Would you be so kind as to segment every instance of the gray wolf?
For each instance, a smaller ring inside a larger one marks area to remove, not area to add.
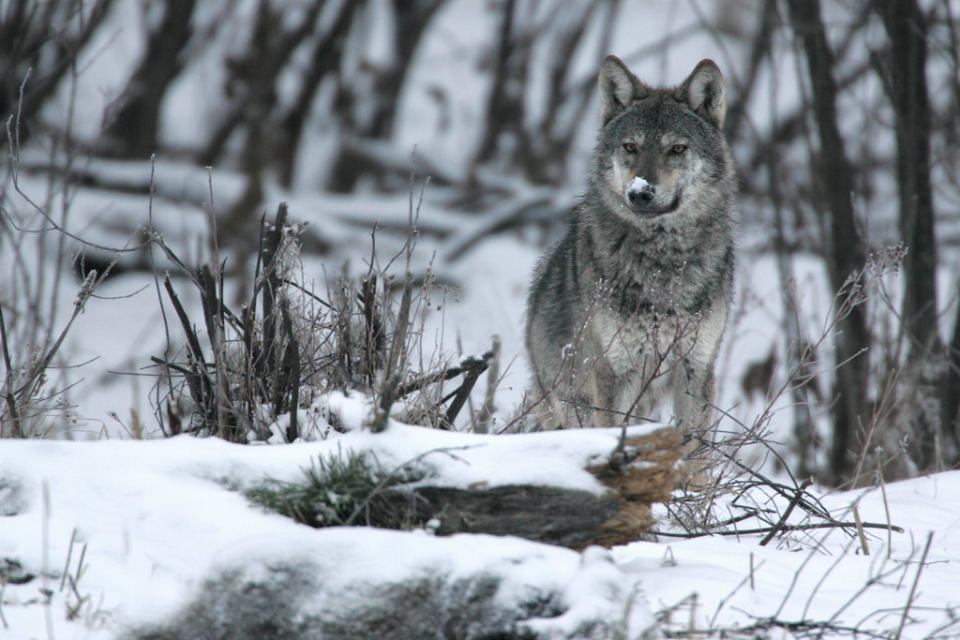
[[[599,70],[601,125],[585,192],[575,210],[564,238],[538,262],[528,298],[526,344],[533,371],[533,402],[537,403],[540,428],[635,423],[647,417],[672,390],[674,419],[688,432],[709,427],[714,393],[713,367],[726,323],[733,289],[736,179],[734,166],[722,130],[726,107],[723,76],[713,61],[703,59],[679,88],[652,88],[643,83],[615,56],[608,56]]]

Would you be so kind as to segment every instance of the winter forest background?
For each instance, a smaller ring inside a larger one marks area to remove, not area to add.
[[[726,128],[740,171],[742,224],[738,307],[729,336],[742,336],[732,362],[727,351],[725,411],[780,389],[792,432],[781,434],[796,471],[836,485],[879,469],[895,478],[955,466],[960,458],[960,333],[956,244],[960,241],[958,6],[953,2],[594,2],[314,1],[213,3],[176,0],[142,2],[9,0],[0,6],[1,140],[8,154],[1,187],[5,365],[2,435],[92,437],[119,429],[116,420],[84,413],[87,386],[135,389],[130,405],[111,408],[151,437],[169,431],[160,396],[145,404],[150,382],[100,370],[75,328],[58,344],[78,280],[95,268],[98,282],[168,270],[152,241],[160,233],[192,269],[206,262],[216,246],[230,287],[254,271],[261,215],[287,200],[292,222],[310,222],[299,237],[309,277],[363,271],[376,221],[378,250],[384,257],[405,241],[409,198],[423,195],[414,278],[429,274],[453,295],[489,285],[490,277],[458,267],[470,251],[507,237],[536,254],[556,238],[583,182],[597,121],[595,75],[604,54],[617,53],[649,84],[679,83],[701,57],[714,57],[726,76],[729,106]],[[490,320],[445,329],[479,351],[500,330],[497,313],[522,323],[522,315],[486,306]],[[173,342],[106,367],[148,377],[146,356],[172,353]],[[759,307],[776,320],[776,332],[760,335],[736,321]],[[503,358],[523,373],[519,326],[504,337]],[[516,374],[498,405],[518,404],[525,380]],[[141,292],[137,302],[156,313],[165,301]],[[769,296],[754,281],[769,276],[780,285]],[[493,302],[493,307],[523,305],[523,293]],[[125,318],[108,312],[102,321],[120,325]],[[818,294],[804,288],[806,278],[818,279]],[[530,272],[513,274],[520,288]]]
[[[559,637],[582,638],[577,621],[628,615],[634,596],[617,596],[595,610],[587,590],[644,583],[658,625],[740,629],[899,637],[905,628],[949,638],[960,618],[954,598],[958,506],[946,501],[960,458],[960,8],[956,0],[767,1],[361,0],[0,0],[0,270],[0,628],[37,638],[31,599],[12,585],[59,553],[67,557],[58,592],[45,591],[46,633],[83,615],[88,629],[108,619],[68,577],[80,538],[90,541],[94,567],[86,580],[135,621],[182,603],[184,584],[198,585],[213,554],[236,542],[231,533],[276,526],[233,494],[264,474],[293,479],[306,446],[331,470],[342,442],[363,444],[393,418],[451,439],[532,430],[523,329],[526,291],[535,261],[560,235],[583,187],[599,122],[596,75],[605,54],[616,54],[648,85],[677,85],[707,56],[724,71],[728,105],[725,128],[739,170],[741,219],[735,302],[717,367],[717,422],[713,453],[741,476],[697,508],[698,537],[748,522],[719,512],[745,508],[781,545],[757,556],[779,569],[777,585],[754,591],[754,539],[673,546],[717,570],[717,585],[689,598],[687,566],[657,544],[615,547],[616,577],[604,556],[454,536],[429,547],[416,540],[330,530],[325,538],[296,538],[328,563],[341,548],[368,586],[398,559],[376,554],[402,543],[412,576],[421,562],[471,561],[520,554],[501,584],[537,580],[594,586],[538,604]],[[864,535],[830,516],[850,502],[886,521],[887,565],[871,555]],[[522,449],[471,470],[506,484],[536,453]],[[400,462],[420,431],[394,424],[379,440],[379,456]],[[921,557],[919,541],[894,538],[890,515],[931,531]],[[466,583],[431,583],[453,612],[474,593]],[[563,433],[546,435],[571,461],[575,437],[598,447],[605,435]],[[59,459],[57,440],[97,440],[86,459]],[[63,518],[48,537],[49,477],[55,501],[86,527]],[[811,593],[794,626],[787,601],[799,583]],[[178,435],[216,436],[232,443],[307,443],[288,447],[244,447]],[[843,526],[844,544],[801,532]],[[206,592],[229,594],[233,574],[226,573]],[[849,584],[835,590],[827,576],[838,566]],[[679,498],[668,509],[674,527],[686,508]],[[43,553],[33,548],[37,517],[44,528]],[[155,440],[155,449],[124,448],[127,440]],[[49,602],[62,600],[68,614],[52,620]],[[646,630],[655,618],[642,606],[634,612]],[[183,495],[195,498],[198,513],[182,514]],[[223,521],[204,529],[207,504]],[[342,577],[343,562],[326,565],[330,579]],[[285,583],[314,580],[291,569]],[[122,528],[124,554],[109,546]],[[406,610],[401,589],[390,613]]]

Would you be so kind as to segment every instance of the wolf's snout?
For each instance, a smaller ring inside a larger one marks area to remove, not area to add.
[[[626,193],[626,199],[628,204],[632,206],[644,206],[652,203],[656,195],[656,189],[654,185],[650,183],[642,177],[634,177],[627,186]]]
[[[655,195],[653,188],[642,190],[629,190],[627,195],[630,204],[649,204],[653,199]]]

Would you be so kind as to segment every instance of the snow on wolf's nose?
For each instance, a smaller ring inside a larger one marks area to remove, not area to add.
[[[627,185],[625,193],[625,198],[628,204],[632,204],[638,201],[644,202],[648,202],[652,200],[655,193],[655,187],[642,177],[635,177]]]

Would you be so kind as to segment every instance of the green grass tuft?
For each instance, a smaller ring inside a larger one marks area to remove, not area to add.
[[[245,491],[246,497],[254,503],[312,527],[363,525],[396,529],[409,528],[419,523],[412,522],[415,510],[409,506],[415,494],[397,488],[423,478],[424,472],[405,467],[395,472],[385,472],[372,455],[350,451],[317,458],[316,462],[308,468],[303,469],[304,478],[303,482],[285,482],[269,478]]]

